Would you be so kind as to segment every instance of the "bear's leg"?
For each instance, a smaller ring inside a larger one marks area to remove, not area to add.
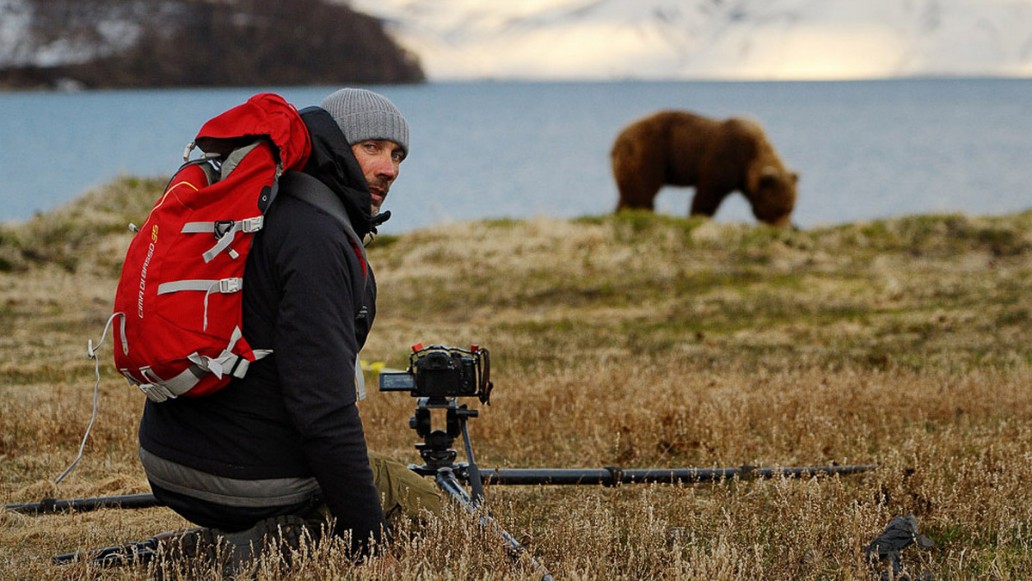
[[[648,183],[636,182],[628,183],[629,181],[618,184],[620,194],[618,204],[616,210],[629,209],[654,210],[654,201],[660,187]]]
[[[697,187],[691,203],[690,215],[714,216],[720,205],[729,192],[700,183]]]

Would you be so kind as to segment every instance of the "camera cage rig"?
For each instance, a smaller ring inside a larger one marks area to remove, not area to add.
[[[486,348],[474,344],[468,349],[445,346],[415,344],[411,350],[408,369],[404,371],[381,371],[379,375],[380,392],[407,392],[418,400],[409,425],[423,441],[414,445],[424,463],[408,465],[409,469],[423,476],[432,477],[439,488],[475,517],[478,523],[498,534],[515,557],[525,557],[544,580],[552,576],[516,539],[497,524],[484,508],[484,485],[592,485],[613,486],[637,483],[680,484],[723,481],[732,479],[789,478],[857,474],[876,469],[875,465],[844,465],[761,467],[748,465],[717,468],[661,468],[629,469],[613,466],[597,468],[497,468],[482,470],[476,462],[468,425],[468,419],[478,417],[479,411],[459,402],[460,398],[476,397],[481,403],[489,405],[493,386],[490,376],[490,353]],[[162,505],[151,493],[118,496],[70,499],[45,498],[39,502],[3,505],[5,510],[22,513],[44,514],[71,510],[86,511],[104,508],[145,508]],[[152,559],[156,556],[159,543],[174,537],[169,533],[161,533],[148,540],[100,549],[57,555],[52,559],[59,564],[88,559],[102,565],[116,565]],[[452,446],[461,436],[466,462],[456,462],[459,453]],[[433,417],[444,412],[444,429],[434,428]]]

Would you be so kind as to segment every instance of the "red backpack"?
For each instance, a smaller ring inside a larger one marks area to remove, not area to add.
[[[245,263],[255,234],[262,227],[265,213],[276,196],[282,173],[303,168],[312,149],[308,131],[295,107],[275,94],[260,94],[206,122],[184,153],[184,161],[130,244],[125,259],[114,302],[114,362],[121,373],[155,402],[181,396],[204,396],[225,387],[233,377],[244,377],[250,363],[268,354],[253,350],[242,336],[242,293]],[[200,159],[188,160],[194,146],[205,154]]]

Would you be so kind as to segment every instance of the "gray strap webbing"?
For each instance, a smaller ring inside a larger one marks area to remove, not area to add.
[[[203,375],[204,371],[195,365],[192,365],[174,377],[167,379],[160,378],[148,367],[141,368],[139,372],[151,382],[137,385],[148,397],[159,402],[171,398],[176,398],[195,386]]]
[[[215,232],[216,223],[212,221],[205,221],[201,222],[191,222],[185,223],[181,230],[181,233],[198,233],[211,234]],[[257,216],[250,218],[244,219],[237,221],[234,225],[235,231],[241,231],[246,233],[255,232],[261,229],[263,222],[263,216]]]
[[[205,292],[203,303],[203,323],[202,330],[206,330],[208,325],[208,307],[210,294],[217,293],[227,294],[242,291],[243,282],[242,278],[234,277],[219,280],[187,279],[159,284],[157,291],[157,295],[183,291],[192,291]]]
[[[228,249],[239,232],[251,233],[260,230],[263,224],[263,216],[257,216],[236,221],[224,232],[217,239],[217,243],[201,255],[206,263],[211,261],[220,253]],[[193,222],[184,224],[181,233],[214,233],[216,229],[216,222]],[[233,258],[238,257],[233,254]]]
[[[184,224],[181,230],[181,233],[214,233],[215,227],[214,222],[209,221],[205,222],[191,222]]]
[[[239,292],[242,288],[243,282],[242,278],[236,277],[216,280],[198,279],[188,279],[163,283],[158,286],[157,295],[175,292],[186,291],[197,291],[209,293],[217,292],[226,294],[230,293]]]
[[[228,344],[218,357],[212,358],[194,353],[187,357],[193,364],[172,378],[166,379],[157,376],[150,367],[139,368],[138,373],[150,383],[142,383],[134,378],[125,368],[121,370],[129,382],[145,393],[149,399],[159,403],[171,398],[173,399],[187,392],[200,382],[206,373],[212,373],[221,378],[225,374],[230,374],[239,379],[245,376],[250,364],[249,360],[231,351],[242,336],[241,328],[235,327]],[[255,349],[253,353],[255,361],[270,355],[273,350]]]

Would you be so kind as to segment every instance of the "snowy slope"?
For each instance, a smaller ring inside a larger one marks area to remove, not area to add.
[[[36,5],[26,0],[0,0],[0,66],[19,66],[30,65],[46,67],[63,64],[80,63],[125,49],[135,42],[140,32],[139,27],[134,21],[133,3],[125,1],[93,6],[84,9],[81,4],[67,11],[55,10],[49,15],[51,20],[61,20],[61,27],[55,30],[47,30],[36,37],[29,30],[36,15]],[[100,26],[82,25],[94,19],[101,22]]]
[[[542,79],[603,79],[626,78],[657,79],[712,78],[741,79],[832,79],[935,75],[969,75],[1032,76],[1032,0],[516,0],[508,3],[478,0],[350,0],[354,8],[385,19],[398,41],[419,56],[430,79],[511,78]]]

